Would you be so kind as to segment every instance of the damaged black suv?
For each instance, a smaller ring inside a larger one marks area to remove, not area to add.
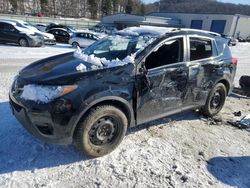
[[[12,85],[9,96],[13,113],[22,125],[32,134],[36,137],[50,143],[70,144],[74,142],[79,149],[90,156],[96,157],[104,155],[115,149],[126,134],[127,128],[169,115],[192,109],[200,109],[206,116],[214,116],[222,109],[227,95],[232,91],[234,77],[236,72],[237,60],[232,56],[226,40],[215,33],[185,29],[162,29],[147,27],[136,27],[123,30],[114,35],[96,42],[82,51],[79,49],[75,52],[58,55],[38,61],[22,69],[16,77]]]

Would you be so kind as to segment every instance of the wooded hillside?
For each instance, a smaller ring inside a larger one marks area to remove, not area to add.
[[[145,14],[144,8],[144,4],[139,0],[0,0],[0,13],[24,14],[44,16],[49,16],[76,17],[74,18],[83,17],[100,18],[103,16],[121,12],[131,13],[140,15]]]
[[[235,14],[239,14],[250,15],[250,5],[239,5],[228,3],[222,3],[215,0],[161,0],[157,2],[150,4],[146,5],[140,0],[0,0],[0,13],[23,14],[46,16],[55,17],[53,16],[69,17],[73,17],[77,18],[81,17],[96,18],[100,18],[103,16],[122,12],[123,13],[130,13],[142,15],[151,12],[159,11],[164,12],[170,12],[193,13],[216,13]]]
[[[215,0],[160,0],[160,1],[146,6],[146,13],[158,11],[165,12],[170,12],[189,13],[213,13],[234,14],[239,14],[250,15],[250,6],[248,5],[225,3],[219,2]]]

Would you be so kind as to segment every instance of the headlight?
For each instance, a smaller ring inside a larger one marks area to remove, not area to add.
[[[40,103],[48,103],[57,98],[65,95],[73,91],[77,88],[77,85],[56,86],[47,86],[31,84],[30,85],[26,85],[23,87],[23,91],[21,95],[21,97],[22,99],[34,101]]]
[[[35,33],[30,34],[32,33],[27,34],[32,37],[37,36]]]

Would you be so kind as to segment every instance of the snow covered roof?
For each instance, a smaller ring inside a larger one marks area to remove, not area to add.
[[[164,34],[172,31],[177,28],[158,27],[154,26],[141,26],[139,27],[129,27],[117,32],[117,34],[122,35],[138,36],[145,35],[150,35],[159,36],[164,35]]]

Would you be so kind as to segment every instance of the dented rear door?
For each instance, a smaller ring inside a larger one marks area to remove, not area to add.
[[[223,70],[222,72],[223,63],[220,59],[217,53],[214,41],[212,38],[194,35],[188,37],[188,56],[189,62],[187,65],[189,70],[188,81],[188,90],[185,98],[184,108],[188,108],[192,107],[203,106],[206,102],[207,97],[210,91],[216,82],[218,80],[223,77]]]

